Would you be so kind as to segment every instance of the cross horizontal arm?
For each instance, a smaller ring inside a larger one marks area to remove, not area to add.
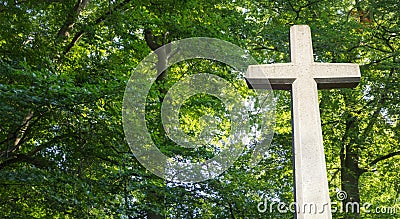
[[[356,87],[360,80],[361,75],[359,67],[357,64],[345,63],[313,63],[312,67],[313,77],[318,85],[318,89],[346,88],[351,88]]]
[[[297,76],[295,64],[291,63],[278,63],[276,64],[252,65],[248,67],[246,75],[246,79],[251,85],[253,89],[267,89],[267,84],[270,84],[273,90],[290,90],[292,84],[298,76]]]
[[[295,80],[301,77],[310,77],[316,80],[319,89],[346,88],[351,88],[356,87],[360,80],[361,75],[358,64],[344,63],[316,63],[314,62],[306,67],[310,74],[301,74],[302,69],[300,64],[290,63],[267,64],[261,65],[253,65],[249,66],[246,75],[246,79],[251,85],[253,89],[268,89],[267,84],[270,83],[272,90],[290,90],[292,85]]]

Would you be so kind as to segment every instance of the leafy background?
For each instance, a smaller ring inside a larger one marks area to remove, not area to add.
[[[290,93],[277,90],[277,121],[274,138],[267,157],[253,169],[246,167],[246,159],[240,159],[226,172],[216,179],[194,184],[178,184],[167,182],[154,176],[134,159],[124,138],[121,115],[122,99],[126,83],[136,66],[149,52],[169,42],[190,37],[215,37],[235,44],[249,51],[259,63],[289,62],[288,30],[292,24],[306,24],[311,27],[316,62],[350,62],[360,64],[362,79],[357,89],[320,90],[320,103],[331,200],[335,202],[338,189],[348,192],[348,201],[370,202],[373,207],[397,207],[397,214],[382,214],[366,213],[354,214],[334,213],[334,218],[399,218],[400,204],[399,90],[400,72],[400,3],[395,0],[340,1],[336,0],[308,1],[261,1],[237,0],[233,1],[155,0],[132,1],[128,0],[52,0],[36,1],[22,0],[8,1],[0,0],[0,217],[8,218],[293,218],[291,213],[282,214],[278,211],[260,213],[256,206],[261,200],[289,202],[293,201],[293,184],[290,117]],[[162,73],[166,76],[157,81],[149,98],[147,117],[154,141],[162,148],[174,144],[166,137],[159,120],[159,104],[168,88],[183,73],[179,66]],[[188,112],[218,111],[221,106],[211,96],[200,96],[196,101],[205,106],[190,110],[190,101],[186,105]],[[188,124],[197,124],[202,113],[188,113],[186,117]],[[187,72],[202,68],[207,69],[207,63],[189,63]],[[213,70],[229,77],[229,72],[222,66]]]

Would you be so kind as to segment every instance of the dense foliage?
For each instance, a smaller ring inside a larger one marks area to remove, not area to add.
[[[16,1],[0,0],[0,218],[232,218],[293,218],[292,213],[258,212],[257,205],[262,200],[290,203],[293,199],[293,186],[290,112],[290,93],[285,91],[275,92],[278,97],[275,135],[267,157],[251,170],[247,167],[245,158],[238,160],[233,167],[216,179],[194,184],[178,184],[167,182],[153,175],[137,162],[126,143],[122,126],[122,98],[127,81],[138,63],[153,50],[171,41],[197,36],[212,37],[228,41],[248,50],[259,63],[290,62],[288,38],[289,27],[294,24],[306,24],[311,27],[316,62],[350,62],[360,64],[362,77],[360,85],[356,89],[324,90],[320,92],[320,103],[331,200],[337,202],[336,191],[341,190],[348,192],[348,200],[372,204],[371,213],[347,214],[337,211],[334,218],[398,218],[400,213],[400,138],[399,109],[400,96],[398,87],[400,79],[400,5],[397,0],[313,1],[244,1],[145,0],[141,1],[121,0],[72,0]],[[159,120],[160,102],[168,89],[183,73],[202,70],[229,77],[229,71],[222,66],[214,67],[208,63],[186,62],[187,69],[176,65],[154,87],[148,98],[148,123],[154,140],[160,148],[173,144],[165,135]],[[182,108],[182,123],[186,130],[195,134],[201,125],[199,119],[205,112],[224,119],[221,103],[210,95],[200,95],[189,100]],[[397,213],[373,214],[377,207],[397,207]]]

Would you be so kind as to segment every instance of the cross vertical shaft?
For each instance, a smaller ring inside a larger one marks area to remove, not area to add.
[[[290,36],[290,42],[291,62],[294,63],[301,63],[305,64],[307,63],[311,64],[313,61],[313,55],[312,44],[311,35],[307,33],[309,33],[309,27],[304,25],[296,25],[298,26],[293,26],[291,27]]]
[[[297,214],[297,218],[319,219],[326,218],[331,218],[331,211],[327,176],[321,126],[318,99],[317,83],[314,80],[306,78],[300,78],[295,81],[292,86],[292,123],[294,162],[295,198],[298,210],[301,214]]]
[[[313,55],[311,34],[308,26],[291,26],[290,37],[291,62],[300,65],[297,71],[299,77],[292,83],[292,123],[294,163],[295,196],[297,211],[301,211],[296,218],[320,219],[325,218],[331,218],[331,209],[324,151],[321,125],[319,108],[317,84],[313,78],[308,76],[311,71],[310,66],[313,62]]]

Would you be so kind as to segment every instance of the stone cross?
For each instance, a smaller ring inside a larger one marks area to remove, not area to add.
[[[253,65],[249,66],[246,74],[246,78],[251,84],[253,89],[265,89],[269,80],[272,89],[287,90],[291,90],[292,100],[292,121],[294,164],[296,218],[314,219],[322,219],[331,218],[331,209],[324,151],[318,99],[318,89],[337,88],[349,88],[357,86],[361,77],[358,64],[340,63],[327,64],[314,62],[310,28],[306,25],[295,25],[290,28],[290,40],[291,62],[286,63],[259,65]]]

